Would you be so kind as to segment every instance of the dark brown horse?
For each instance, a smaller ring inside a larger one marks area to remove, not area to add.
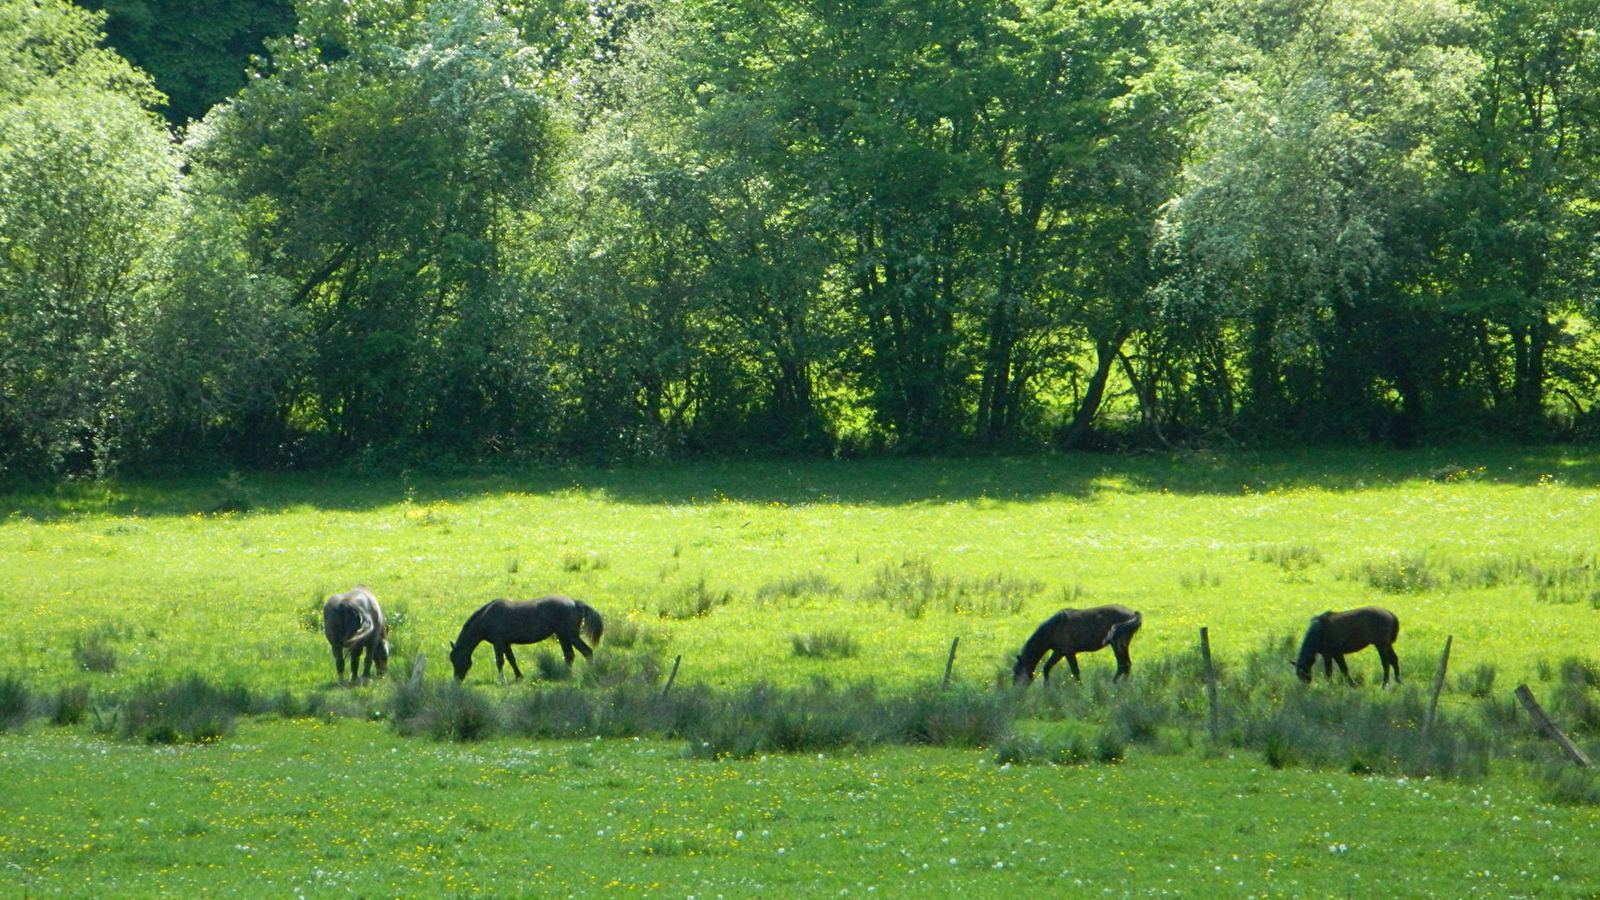
[[[1035,668],[1048,651],[1050,655],[1044,664],[1043,675],[1048,682],[1050,671],[1062,658],[1066,659],[1075,680],[1081,680],[1076,654],[1082,652],[1094,652],[1110,644],[1116,657],[1117,669],[1113,682],[1130,673],[1129,644],[1142,625],[1142,614],[1120,605],[1107,605],[1088,609],[1062,609],[1043,622],[1028,639],[1015,661],[1013,679],[1015,684],[1027,684],[1033,681]]]
[[[1332,665],[1336,662],[1347,683],[1355,685],[1344,660],[1344,654],[1357,652],[1371,644],[1376,647],[1383,665],[1384,686],[1388,686],[1389,672],[1392,667],[1396,683],[1400,683],[1400,665],[1392,644],[1398,637],[1399,623],[1395,614],[1381,607],[1370,606],[1341,612],[1327,611],[1312,619],[1303,640],[1298,657],[1293,663],[1301,680],[1310,684],[1316,656],[1322,655],[1326,679],[1331,680]]]
[[[567,666],[572,667],[575,647],[587,659],[592,656],[592,647],[580,637],[580,626],[592,642],[599,643],[603,629],[603,619],[597,611],[584,602],[560,595],[552,595],[529,601],[498,599],[488,602],[468,617],[455,641],[451,645],[450,656],[458,682],[465,678],[472,665],[472,655],[479,643],[487,641],[494,647],[500,680],[504,682],[504,663],[509,660],[517,680],[523,677],[511,648],[511,644],[533,644],[554,635],[559,640]]]
[[[389,630],[377,600],[368,588],[359,585],[346,592],[330,596],[325,602],[323,612],[325,636],[330,644],[340,683],[344,682],[345,652],[350,654],[352,684],[362,677],[370,678],[375,664],[380,678],[386,674],[389,657],[389,648],[386,638]],[[363,650],[367,655],[365,676],[359,675]]]

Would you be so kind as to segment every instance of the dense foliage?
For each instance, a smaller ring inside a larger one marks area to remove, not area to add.
[[[17,477],[157,463],[263,465],[533,457],[616,457],[755,450],[794,453],[1276,441],[1414,444],[1488,432],[1523,440],[1591,436],[1600,371],[1593,335],[1600,163],[1600,9],[1579,0],[1411,0],[1328,5],[1297,0],[964,0],[948,3],[712,0],[596,5],[559,0],[519,7],[472,0],[299,2],[293,35],[278,38],[269,4],[223,5],[210,26],[157,3],[118,6],[109,21],[54,0],[0,0],[0,180],[0,472]],[[202,49],[243,84],[172,141],[155,109],[192,118],[225,89],[189,90],[165,108],[154,87],[173,83],[171,45]],[[97,28],[115,28],[114,43],[158,74],[155,83],[96,44]],[[266,48],[245,79],[239,34]]]

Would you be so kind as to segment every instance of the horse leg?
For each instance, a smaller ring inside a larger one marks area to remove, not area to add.
[[[523,679],[523,674],[518,666],[515,656],[510,645],[508,643],[505,647],[505,657],[510,663],[514,673],[515,679],[519,681]]]
[[[584,641],[580,636],[573,638],[573,646],[583,655],[586,660],[591,659],[593,654],[593,648]]]
[[[505,684],[504,669],[505,656],[509,653],[509,646],[494,645],[496,664],[499,682],[503,685]]]
[[[1043,665],[1042,674],[1043,679],[1048,682],[1051,669],[1063,658],[1063,654],[1053,649]]]
[[[370,653],[367,658],[367,676],[360,675],[362,659],[363,648],[358,646],[350,649],[351,663],[351,680],[353,684],[358,684],[364,681],[370,674],[371,662]]]
[[[1075,681],[1081,682],[1081,676],[1075,653],[1068,653],[1066,657],[1070,670]]]
[[[332,654],[335,661],[338,683],[342,685],[344,681],[345,662],[342,648],[337,645],[333,645],[331,649]]]
[[[1131,659],[1129,655],[1129,648],[1127,644],[1117,644],[1112,647],[1117,663],[1117,669],[1112,681],[1114,682],[1128,675],[1131,670]]]
[[[1383,685],[1387,687],[1389,679],[1389,672],[1392,667],[1394,673],[1395,683],[1400,685],[1400,669],[1397,655],[1391,645],[1385,646],[1381,645],[1377,647],[1383,666]]]
[[[1323,654],[1323,660],[1326,680],[1331,681],[1332,676],[1333,658],[1332,654]]]
[[[1355,687],[1356,685],[1348,670],[1343,654],[1339,654],[1332,657],[1337,664],[1345,680],[1351,687]]]

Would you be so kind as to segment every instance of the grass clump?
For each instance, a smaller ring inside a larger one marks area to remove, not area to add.
[[[843,587],[836,581],[820,573],[814,572],[764,583],[755,590],[754,598],[760,602],[771,602],[775,600],[792,600],[804,597],[835,597],[843,594]]]
[[[859,653],[859,645],[853,635],[844,630],[826,630],[817,632],[790,635],[794,655],[805,658],[829,660],[852,658]]]
[[[686,620],[706,616],[716,607],[727,605],[733,601],[733,592],[729,590],[718,590],[708,586],[705,578],[701,577],[693,583],[680,586],[657,604],[658,616],[665,619]]]
[[[170,684],[151,683],[127,697],[114,719],[120,721],[116,731],[124,738],[142,740],[154,744],[207,743],[216,741],[232,733],[238,717],[251,711],[252,699],[248,690],[241,686],[217,687],[196,674]]]
[[[1376,590],[1391,594],[1404,594],[1428,591],[1439,587],[1439,578],[1432,568],[1426,555],[1418,553],[1401,553],[1374,560],[1365,560],[1352,570],[1350,577]]]
[[[24,726],[32,714],[33,692],[20,676],[14,674],[0,675],[0,730],[15,730]]]
[[[474,741],[486,739],[499,731],[499,711],[488,697],[452,679],[436,681],[425,681],[421,684],[402,683],[397,686],[392,707],[392,721],[402,735],[426,735],[437,740]]]
[[[984,578],[958,580],[950,576],[936,574],[932,563],[922,556],[904,558],[899,564],[886,563],[877,570],[861,594],[863,599],[881,603],[913,619],[920,619],[930,610],[986,616],[1019,614],[1029,599],[1044,591],[1043,581],[1005,574],[994,574]]]

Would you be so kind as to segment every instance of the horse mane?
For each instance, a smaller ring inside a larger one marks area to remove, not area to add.
[[[1322,644],[1322,635],[1332,611],[1328,610],[1312,618],[1305,635],[1295,665],[1300,668],[1307,668],[1313,664]]]
[[[1065,611],[1056,613],[1040,624],[1024,644],[1016,659],[1016,668],[1032,670],[1049,650],[1051,643],[1051,633],[1056,624],[1065,616]]]

